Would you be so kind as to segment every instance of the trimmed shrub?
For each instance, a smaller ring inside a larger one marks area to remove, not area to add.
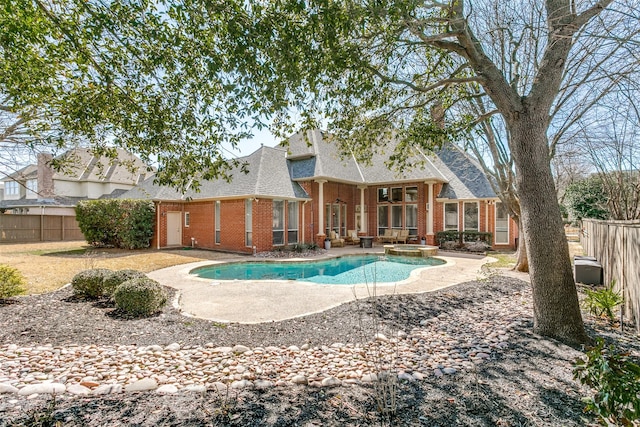
[[[119,285],[128,280],[138,278],[147,278],[146,274],[140,271],[131,269],[126,269],[124,270],[115,271],[105,277],[103,284],[103,294],[111,297]]]
[[[4,265],[0,265],[0,301],[21,294],[25,292],[25,280],[21,273],[15,268]]]
[[[105,278],[112,274],[112,270],[101,268],[96,268],[82,271],[74,276],[71,282],[74,295],[95,299],[99,298],[105,295],[104,288],[104,282]]]
[[[80,228],[84,235],[87,242],[95,246],[117,247],[127,249],[149,248],[153,233],[155,208],[153,202],[145,200],[117,199],[103,199],[99,200],[81,201],[76,207],[76,217]]]
[[[161,285],[157,282],[148,278],[135,278],[124,282],[117,287],[113,295],[113,298],[117,307],[129,315],[137,317],[148,316],[160,310],[167,303],[167,296]]]

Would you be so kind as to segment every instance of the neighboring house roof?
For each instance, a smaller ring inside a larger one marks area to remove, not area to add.
[[[84,148],[78,148],[70,150],[58,157],[62,159],[68,158],[71,161],[60,171],[55,172],[53,176],[53,180],[78,181],[106,182],[131,185],[143,181],[147,173],[147,165],[138,157],[122,149],[116,149],[118,156],[114,159],[105,156],[97,157],[89,150]]]
[[[151,178],[124,194],[122,198],[145,198],[156,200],[210,199],[253,196],[258,197],[296,199],[311,198],[297,182],[321,179],[356,184],[377,185],[402,182],[429,181],[446,183],[438,198],[467,199],[494,198],[495,194],[482,170],[472,158],[453,144],[448,144],[430,155],[416,147],[407,163],[413,166],[399,171],[387,167],[386,162],[395,147],[393,142],[384,146],[385,152],[374,152],[371,164],[358,163],[353,155],[341,159],[337,145],[330,143],[320,129],[293,135],[287,143],[273,148],[262,147],[252,154],[238,159],[241,163],[246,163],[249,172],[245,174],[238,167],[230,173],[231,181],[227,182],[221,179],[201,182],[200,192],[189,190],[182,194],[169,187],[156,185]]]
[[[37,165],[28,165],[14,172],[3,177],[0,181],[4,182],[15,181],[21,181],[29,179],[37,179]]]

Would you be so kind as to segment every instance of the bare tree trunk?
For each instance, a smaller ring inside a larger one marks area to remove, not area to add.
[[[586,343],[589,339],[584,329],[571,267],[567,242],[565,236],[551,171],[546,133],[547,127],[547,115],[535,112],[535,106],[529,106],[530,110],[521,112],[519,118],[511,123],[512,138],[511,143],[516,169],[517,188],[520,197],[522,229],[524,233],[530,268],[530,274],[533,292],[534,318],[534,331],[542,335],[558,339],[563,342],[576,345]]]
[[[520,272],[529,272],[529,265],[526,247],[526,239],[523,228],[522,228],[520,219],[515,220],[520,234],[519,235],[518,246],[516,256],[516,264],[513,269],[514,270]]]

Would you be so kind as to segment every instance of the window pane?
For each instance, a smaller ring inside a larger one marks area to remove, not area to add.
[[[402,188],[400,187],[396,187],[398,188],[392,188],[392,201],[396,202],[400,202],[403,200],[402,195]]]
[[[495,208],[496,212],[495,237],[495,244],[509,244],[509,228],[508,213],[506,207],[501,203],[496,203]]]
[[[340,205],[336,204],[332,204],[331,208],[332,216],[332,230],[336,232],[338,234],[340,234]]]
[[[280,200],[274,200],[272,205],[273,217],[272,223],[273,239],[273,245],[284,245],[284,201]]]
[[[220,201],[216,201],[215,204],[215,243],[218,244],[220,243],[220,236],[221,238],[220,227],[221,222],[220,220],[221,212],[220,205]]]
[[[389,200],[389,197],[388,188],[384,187],[386,188],[379,188],[378,191],[378,202],[385,202]]]
[[[245,245],[251,247],[252,245],[252,199],[246,199],[245,202]]]
[[[478,209],[478,205],[476,202],[468,203],[464,202],[464,223],[465,231],[478,231],[479,220]]]
[[[417,204],[405,205],[405,228],[409,230],[410,235],[417,235],[417,215],[418,211],[417,208]]]
[[[412,201],[417,201],[418,199],[418,188],[416,187],[407,187],[405,190],[406,196],[405,201],[409,202]]]
[[[385,230],[388,228],[388,221],[389,207],[387,206],[378,206],[378,235],[383,235]]]
[[[402,205],[393,205],[392,208],[392,227],[395,229],[402,229]]]
[[[287,228],[288,228],[287,243],[291,244],[298,242],[298,202],[288,202],[287,205],[288,215],[287,219],[288,223]]]
[[[445,203],[445,230],[458,230],[458,203]]]
[[[329,237],[330,232],[331,222],[331,206],[330,204],[326,204],[325,209],[325,235]]]

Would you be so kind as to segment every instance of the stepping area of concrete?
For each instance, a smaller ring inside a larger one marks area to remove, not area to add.
[[[366,298],[374,293],[378,295],[418,293],[432,291],[460,283],[477,279],[483,276],[481,269],[482,265],[494,259],[487,257],[471,256],[446,253],[438,257],[448,262],[444,265],[426,268],[418,272],[413,272],[410,278],[400,283],[374,286],[370,284],[348,285],[327,285],[296,281],[253,281],[237,280],[231,281],[203,279],[189,273],[194,269],[203,266],[226,262],[257,259],[251,256],[229,255],[229,258],[221,261],[208,261],[179,265],[155,271],[147,275],[164,285],[177,289],[179,293],[175,302],[185,315],[223,322],[256,323],[289,319],[327,310],[338,305],[359,299]],[[372,253],[383,255],[383,247],[377,247],[365,249],[356,247],[333,248],[325,254],[306,259],[319,259],[351,254],[365,254]]]

